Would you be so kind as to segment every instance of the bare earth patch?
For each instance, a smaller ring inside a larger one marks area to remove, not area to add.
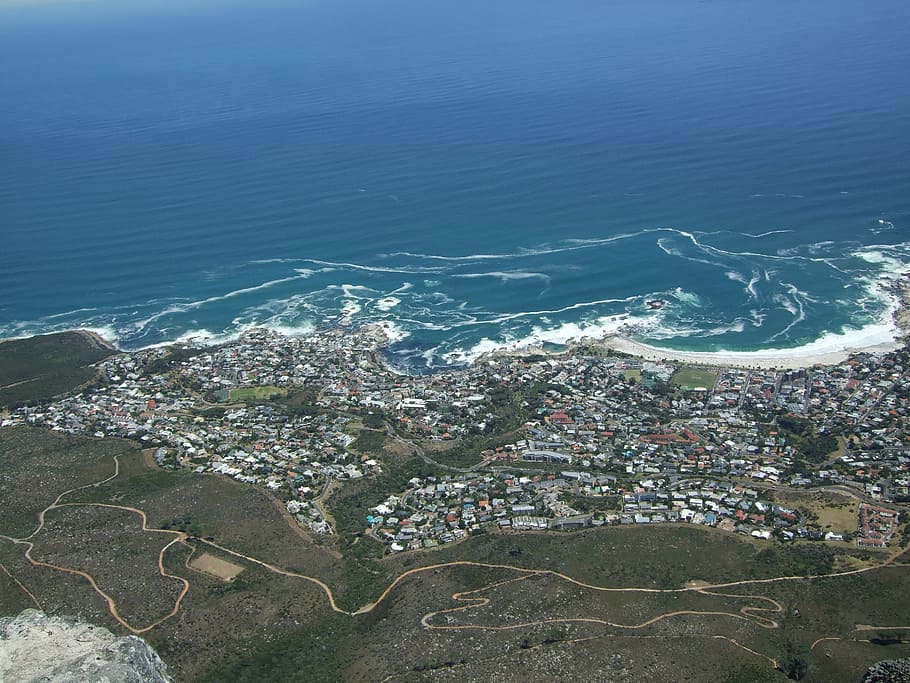
[[[243,567],[208,553],[203,553],[189,561],[189,567],[198,570],[222,580],[226,582],[230,582],[239,574],[244,571]]]

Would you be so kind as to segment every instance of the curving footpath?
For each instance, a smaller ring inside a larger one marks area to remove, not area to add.
[[[903,551],[899,550],[881,565],[814,576],[787,576],[764,579],[752,579],[668,589],[637,587],[607,587],[590,584],[553,570],[524,568],[510,565],[461,560],[441,563],[410,569],[397,576],[374,602],[368,603],[353,612],[339,608],[331,587],[318,578],[285,569],[203,538],[192,538],[195,543],[207,545],[226,554],[256,565],[276,574],[300,579],[316,585],[325,595],[329,606],[333,611],[353,617],[371,612],[385,600],[399,584],[415,574],[455,567],[472,567],[518,572],[520,576],[499,580],[474,590],[457,592],[451,596],[458,606],[426,613],[419,622],[427,630],[451,630],[506,631],[543,625],[564,623],[593,624],[627,630],[642,629],[664,620],[679,616],[721,616],[746,621],[766,629],[777,629],[781,624],[770,616],[784,613],[784,608],[780,602],[768,596],[718,592],[728,588],[854,575],[876,570],[890,565],[907,566],[896,561]],[[73,488],[63,492],[48,506],[38,513],[38,526],[27,537],[17,538],[0,535],[0,539],[26,546],[25,557],[31,564],[83,577],[106,602],[113,618],[127,630],[138,635],[154,629],[178,614],[183,600],[190,588],[190,582],[182,576],[169,573],[164,564],[165,553],[177,543],[190,547],[190,552],[183,565],[187,567],[196,547],[185,532],[153,528],[149,527],[146,512],[134,507],[102,503],[61,503],[64,497],[76,491],[103,485],[119,476],[120,466],[118,456],[114,456],[115,469],[112,475],[98,482]],[[101,507],[126,511],[140,516],[142,532],[168,534],[174,537],[158,553],[158,571],[161,576],[181,583],[182,587],[170,612],[151,623],[140,626],[129,623],[120,613],[115,599],[101,589],[93,576],[83,571],[37,560],[31,557],[34,546],[32,539],[44,529],[47,512],[64,507]],[[491,598],[479,595],[493,589],[539,576],[548,576],[588,590],[616,593],[672,594],[693,593],[763,603],[767,606],[745,605],[738,612],[718,611],[680,610],[659,614],[639,623],[627,624],[593,617],[553,618],[499,626],[475,624],[441,625],[432,623],[436,617],[464,612],[492,604]],[[725,640],[777,667],[776,660],[741,644],[728,636],[715,635],[707,637]],[[853,632],[880,630],[910,630],[910,626],[880,626],[858,625]],[[40,607],[40,601],[0,563],[0,568]],[[844,640],[839,635],[817,638],[810,649],[825,641]],[[589,636],[562,642],[579,642],[603,636]]]
[[[60,503],[65,496],[76,491],[94,487],[99,487],[117,477],[120,469],[119,456],[113,456],[115,466],[114,473],[101,481],[72,488],[58,495],[55,501],[38,513],[38,526],[28,536],[16,539],[2,534],[0,538],[18,545],[27,545],[24,555],[31,565],[43,567],[83,577],[87,580],[95,592],[105,600],[114,619],[129,631],[137,635],[147,632],[176,615],[179,611],[180,605],[189,590],[190,584],[185,578],[168,573],[164,566],[164,556],[167,550],[176,543],[186,541],[187,535],[183,532],[166,530],[149,527],[146,513],[138,508],[100,503]],[[55,509],[65,507],[100,507],[127,511],[139,515],[141,519],[143,532],[171,534],[175,537],[159,551],[158,569],[161,576],[181,582],[183,585],[172,610],[166,615],[145,626],[137,627],[125,620],[120,613],[114,598],[101,589],[93,576],[84,571],[34,559],[31,555],[34,548],[33,538],[43,530],[47,513]],[[3,567],[3,571],[9,575],[31,598],[36,605],[41,605],[33,594]]]

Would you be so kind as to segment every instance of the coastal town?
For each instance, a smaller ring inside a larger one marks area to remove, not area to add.
[[[364,532],[397,553],[449,544],[473,534],[534,530],[562,531],[592,526],[684,523],[707,526],[768,541],[809,540],[884,549],[902,540],[902,504],[910,500],[910,359],[907,349],[857,354],[837,365],[790,369],[700,366],[672,359],[643,360],[586,340],[558,354],[541,351],[487,355],[469,366],[416,376],[395,370],[383,355],[388,340],[379,326],[354,330],[340,327],[291,338],[262,328],[248,331],[237,341],[216,347],[188,344],[118,354],[98,364],[98,381],[76,394],[48,404],[20,406],[2,418],[2,428],[26,423],[69,434],[132,439],[146,447],[159,467],[227,477],[269,490],[302,527],[319,536],[337,533],[325,503],[344,482],[384,476],[388,447],[421,461],[420,473],[373,500],[361,519]],[[789,502],[791,492],[832,493],[854,502],[851,524],[823,524],[811,510]]]

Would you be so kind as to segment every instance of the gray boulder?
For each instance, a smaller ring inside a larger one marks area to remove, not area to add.
[[[904,658],[905,659],[887,660],[881,661],[871,666],[867,671],[862,680],[862,683],[906,683],[910,682],[910,659]]]
[[[0,619],[0,680],[9,683],[174,683],[165,664],[147,642],[136,636],[118,637],[105,628],[93,625],[71,618],[53,617],[36,610],[26,610],[16,617]]]

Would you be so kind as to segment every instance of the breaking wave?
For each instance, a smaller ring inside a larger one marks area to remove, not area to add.
[[[467,363],[492,350],[564,344],[570,340],[620,334],[665,349],[699,353],[796,354],[891,341],[899,334],[892,319],[899,301],[897,287],[910,262],[910,243],[860,245],[830,241],[782,247],[778,241],[795,239],[792,230],[774,230],[756,234],[716,231],[709,234],[660,226],[601,238],[578,238],[501,253],[452,254],[385,253],[363,262],[286,257],[244,262],[205,282],[212,290],[229,281],[238,285],[191,299],[159,297],[136,306],[82,307],[30,321],[0,325],[0,336],[9,337],[77,327],[91,328],[128,349],[179,341],[215,344],[235,339],[245,330],[259,325],[297,336],[325,325],[379,324],[387,333],[392,363],[432,368]],[[763,251],[737,249],[737,240],[768,245]],[[472,268],[480,261],[495,266],[487,270]],[[495,287],[478,285],[486,279],[498,283]]]

